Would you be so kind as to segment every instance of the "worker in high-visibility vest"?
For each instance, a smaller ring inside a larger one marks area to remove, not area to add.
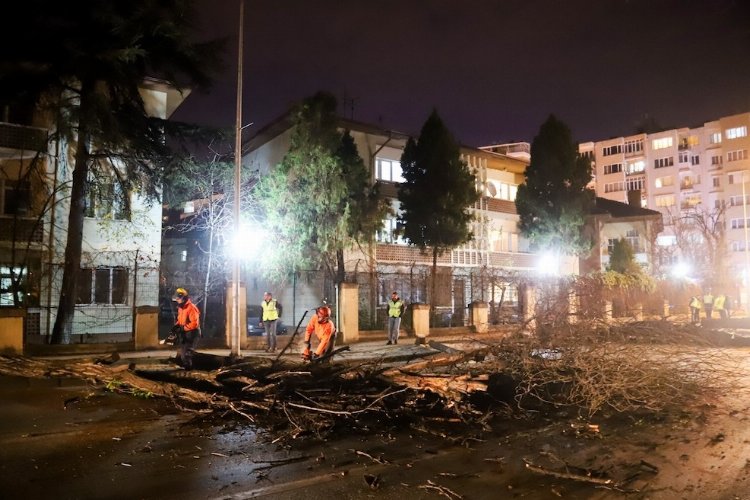
[[[397,291],[392,291],[391,298],[387,303],[388,311],[388,338],[387,345],[397,344],[399,335],[401,318],[405,310],[405,304],[399,297]]]
[[[267,291],[264,294],[264,298],[261,303],[262,311],[261,326],[264,326],[267,343],[266,352],[275,352],[277,347],[276,333],[278,320],[281,314],[282,305],[272,297],[271,292]]]

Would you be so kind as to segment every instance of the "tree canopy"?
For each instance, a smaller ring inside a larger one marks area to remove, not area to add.
[[[460,156],[459,145],[434,109],[423,126],[417,141],[409,139],[402,154],[401,163],[404,181],[399,185],[398,196],[401,212],[398,219],[403,226],[403,236],[409,243],[423,250],[430,249],[433,257],[432,298],[434,293],[437,256],[472,239],[471,222],[475,219],[471,209],[480,196],[476,186],[476,179]]]
[[[14,14],[20,22],[8,23],[3,33],[8,39],[1,44],[0,91],[4,102],[34,102],[40,110],[47,111],[57,130],[57,138],[71,141],[75,152],[72,178],[62,288],[52,339],[56,343],[69,343],[81,260],[83,223],[87,199],[95,182],[117,184],[122,194],[135,190],[148,198],[157,199],[162,169],[173,157],[166,144],[164,133],[173,128],[165,120],[149,115],[140,90],[148,77],[158,76],[161,83],[178,89],[188,84],[207,85],[215,57],[215,43],[195,43],[190,37],[192,29],[189,0],[133,0],[58,2],[30,0],[15,5]]]
[[[585,217],[594,197],[593,191],[586,188],[592,177],[590,161],[578,153],[569,128],[552,114],[541,127],[531,146],[531,161],[525,172],[525,181],[518,189],[516,201],[517,210],[520,218],[519,225],[520,232],[537,248],[551,250],[566,254],[580,254],[589,250],[591,244],[582,234]]]
[[[337,104],[335,97],[325,92],[320,92],[303,101],[292,114],[293,125],[290,148],[280,164],[260,180],[257,191],[258,201],[274,248],[269,250],[263,269],[268,278],[277,279],[296,269],[318,269],[321,265],[337,283],[344,280],[343,251],[355,244],[370,241],[388,210],[378,196],[377,185],[371,185],[369,171],[358,152],[354,140],[349,131],[341,132],[338,127]]]

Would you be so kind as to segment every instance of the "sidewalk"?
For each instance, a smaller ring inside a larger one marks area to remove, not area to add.
[[[397,345],[386,345],[385,334],[382,339],[372,340],[374,335],[367,335],[363,340],[349,344],[349,350],[338,353],[335,357],[336,360],[356,361],[375,360],[381,359],[385,362],[407,361],[441,352],[427,344],[417,344],[414,336],[402,336]],[[122,360],[134,361],[139,360],[144,363],[165,361],[175,356],[177,348],[173,346],[161,346],[157,349],[135,350],[112,344],[75,344],[76,352],[58,352],[70,346],[45,346],[44,352],[26,354],[31,358],[64,360],[102,357],[116,352]],[[427,337],[426,342],[437,342],[458,350],[464,349],[472,345],[478,347],[487,343],[499,341],[507,332],[501,331],[494,331],[482,334],[470,333],[463,329],[453,332],[448,332],[443,329],[436,335]],[[256,357],[274,359],[288,342],[289,336],[279,337],[279,350],[275,353],[267,353],[261,348],[240,350],[241,357]],[[299,335],[283,355],[284,359],[301,359],[302,343]],[[196,351],[221,357],[230,357],[231,351],[227,348],[199,347]],[[348,344],[337,344],[337,348]]]

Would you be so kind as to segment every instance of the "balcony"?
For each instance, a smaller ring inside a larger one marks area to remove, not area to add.
[[[695,184],[692,182],[684,182],[684,181],[680,183],[680,189],[683,190],[692,190]]]
[[[38,152],[46,150],[47,141],[47,130],[40,128],[1,122],[0,123],[0,158],[17,158],[33,156]]]

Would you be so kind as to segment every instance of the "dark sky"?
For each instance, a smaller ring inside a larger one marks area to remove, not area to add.
[[[244,123],[253,122],[249,135],[287,110],[290,105],[320,90],[329,90],[340,99],[354,99],[353,119],[416,134],[434,106],[461,143],[477,146],[502,141],[531,140],[546,117],[553,112],[570,126],[576,140],[595,140],[632,133],[646,113],[665,127],[695,126],[727,114],[750,111],[750,0],[246,0],[244,79]],[[230,127],[234,125],[238,0],[197,0],[201,37],[227,36],[224,70],[208,94],[194,92],[177,112],[174,118]]]

